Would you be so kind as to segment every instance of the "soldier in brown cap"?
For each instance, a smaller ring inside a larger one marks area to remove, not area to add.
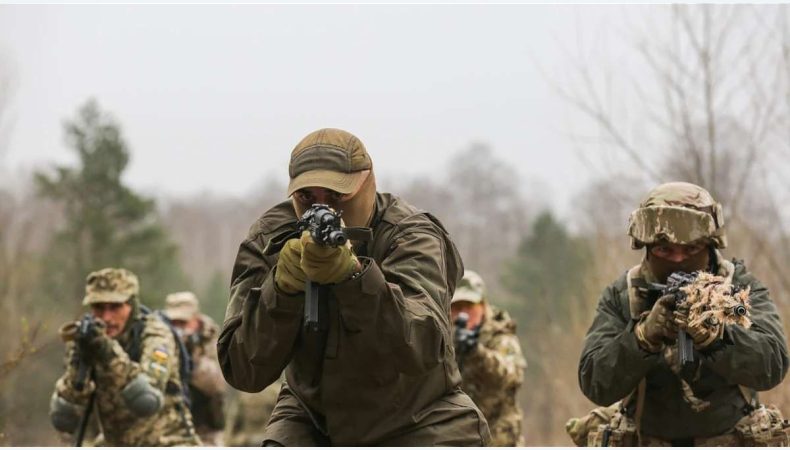
[[[170,294],[166,297],[164,313],[180,332],[180,336],[191,356],[193,367],[189,383],[191,402],[190,408],[197,432],[204,444],[211,446],[222,446],[222,434],[224,426],[224,401],[226,385],[217,361],[216,345],[219,328],[212,318],[200,313],[198,298],[193,293],[184,291]]]
[[[569,421],[566,427],[576,443],[602,446],[715,446],[788,445],[789,426],[782,421],[780,412],[759,404],[756,391],[771,389],[782,381],[790,365],[783,326],[767,289],[745,266],[742,260],[726,260],[720,252],[727,244],[721,205],[702,187],[682,181],[657,185],[630,216],[628,232],[633,249],[643,249],[643,260],[605,289],[599,301],[594,319],[585,339],[579,366],[579,379],[582,391],[591,400],[601,406],[586,417]],[[705,272],[707,278],[745,292],[750,327],[718,320],[690,320],[700,303],[689,309],[688,302],[678,305],[673,293],[664,295],[653,286],[667,283],[670,276],[678,272],[693,273]],[[679,331],[683,331],[692,341],[691,357],[682,366],[678,359]]]
[[[140,304],[138,278],[126,269],[106,268],[88,275],[83,305],[90,307],[91,312],[78,322],[66,324],[61,330],[61,335],[67,342],[66,373],[57,381],[50,405],[50,418],[56,430],[70,434],[76,433],[88,411],[95,406],[102,434],[94,445],[127,446],[200,445],[182,389],[179,354],[173,331],[156,315]],[[80,367],[90,367],[86,377]]]
[[[292,198],[273,207],[255,222],[240,247],[232,275],[231,296],[218,346],[221,367],[228,383],[241,390],[256,393],[277,380],[284,369],[286,379],[264,435],[266,445],[316,446],[321,445],[476,445],[486,445],[491,438],[486,421],[472,401],[459,387],[461,378],[453,357],[449,302],[463,271],[462,261],[450,237],[436,218],[411,206],[392,194],[377,193],[372,162],[360,140],[344,130],[322,129],[309,134],[292,151],[289,169],[290,181],[287,194]],[[308,232],[292,237],[299,219],[313,204],[325,204],[341,212],[346,225],[359,231],[347,244],[335,247],[318,245]],[[306,280],[328,287],[322,328],[307,328],[303,322]],[[266,251],[271,242],[285,242],[277,255]]]
[[[459,363],[463,380],[462,387],[479,407],[488,421],[492,436],[491,446],[524,446],[522,430],[523,414],[517,402],[517,393],[522,383],[524,370],[527,365],[516,334],[515,323],[507,312],[488,303],[484,280],[475,272],[467,269],[452,299],[451,308],[452,318],[457,327],[464,327],[460,334],[456,329],[456,357]],[[465,320],[458,320],[463,315]]]

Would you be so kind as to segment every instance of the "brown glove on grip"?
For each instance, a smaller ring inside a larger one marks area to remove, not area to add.
[[[642,315],[641,319],[635,328],[635,332],[638,344],[642,349],[652,353],[656,353],[663,349],[665,343],[673,341],[677,339],[677,325],[675,324],[673,312],[674,297],[671,295],[666,295],[659,298],[648,313]]]
[[[303,292],[305,288],[306,276],[301,267],[302,245],[300,239],[289,239],[280,251],[275,273],[275,282],[278,288],[284,292],[292,295],[299,292]]]

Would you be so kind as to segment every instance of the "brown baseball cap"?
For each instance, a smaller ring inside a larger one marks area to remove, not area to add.
[[[288,188],[289,196],[298,190],[309,187],[321,187],[335,191],[342,194],[351,194],[357,192],[369,174],[372,167],[372,162],[362,142],[355,136],[347,131],[331,128],[324,128],[311,133],[301,140],[292,151],[289,167],[290,182]]]

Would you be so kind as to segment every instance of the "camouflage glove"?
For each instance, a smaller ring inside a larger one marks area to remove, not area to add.
[[[309,280],[322,284],[334,284],[348,280],[357,270],[359,266],[358,259],[354,254],[349,240],[345,246],[335,247],[329,247],[316,244],[307,230],[301,235],[301,241],[303,248],[301,266]]]
[[[288,294],[292,295],[299,292],[303,292],[305,288],[306,276],[300,264],[302,253],[302,245],[300,239],[289,239],[280,251],[275,274],[275,282],[278,288]]]
[[[702,350],[707,348],[723,337],[724,325],[713,316],[707,321],[699,319],[689,320],[688,311],[688,307],[684,305],[674,312],[674,321],[678,328],[685,330],[687,334],[691,337],[697,350]]]
[[[675,301],[673,295],[666,295],[659,298],[648,313],[643,313],[639,321],[635,327],[635,332],[638,344],[644,350],[653,353],[657,353],[662,350],[666,342],[671,342],[677,339],[677,327],[675,323],[672,309]]]

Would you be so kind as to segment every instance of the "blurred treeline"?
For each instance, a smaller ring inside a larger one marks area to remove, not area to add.
[[[790,51],[784,6],[748,7],[728,6],[666,7],[665,25],[654,29],[637,27],[632,39],[645,67],[636,84],[627,74],[608,72],[598,59],[578,56],[577,70],[551,81],[584,122],[594,127],[594,145],[576,134],[595,181],[578,193],[568,212],[554,211],[550,192],[523,192],[524,180],[504,155],[526,149],[493,149],[483,143],[471,143],[427,175],[398,176],[379,166],[380,190],[394,192],[438,216],[450,231],[468,268],[480,272],[488,284],[490,301],[509,310],[516,320],[528,366],[520,396],[528,445],[573,445],[564,432],[564,421],[584,414],[593,406],[579,391],[576,370],[583,338],[603,288],[641,259],[641,252],[630,250],[625,228],[628,215],[650,188],[664,181],[685,180],[706,186],[724,206],[730,242],[724,256],[744,258],[748,266],[769,288],[786,324],[790,318],[790,278],[790,227],[786,225],[789,190],[790,121]],[[43,168],[0,187],[0,445],[50,445],[59,443],[46,417],[50,393],[63,365],[57,326],[82,314],[80,301],[86,273],[105,266],[127,266],[140,276],[143,302],[159,308],[168,292],[189,289],[197,293],[206,313],[222,321],[234,255],[249,226],[265,210],[284,198],[285,178],[263,177],[256,192],[239,199],[203,193],[190,198],[151,198],[133,190],[123,182],[123,172],[134,150],[122,132],[122,118],[116,118],[90,100],[65,124],[64,135],[77,163]],[[761,396],[790,414],[790,400],[783,385]],[[613,96],[612,81],[624,79]],[[622,106],[629,100],[637,109]]]

